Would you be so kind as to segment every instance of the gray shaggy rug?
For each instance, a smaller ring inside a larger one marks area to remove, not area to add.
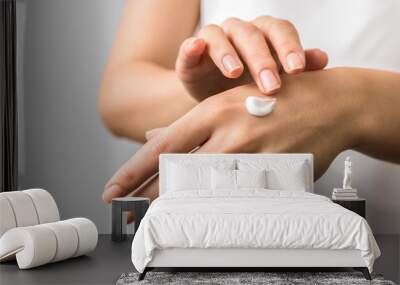
[[[195,284],[231,285],[238,284],[242,285],[249,284],[286,285],[309,284],[321,284],[336,285],[357,284],[396,285],[391,281],[386,280],[380,275],[372,275],[373,281],[366,280],[361,273],[357,272],[159,272],[151,271],[146,274],[145,280],[138,281],[139,273],[134,273],[122,274],[116,284],[118,285],[151,284],[163,285],[164,284],[178,285]]]

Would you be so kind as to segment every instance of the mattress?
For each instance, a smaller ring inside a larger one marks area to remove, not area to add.
[[[269,249],[306,249],[359,250],[366,266],[372,272],[374,260],[381,254],[371,230],[364,218],[334,203],[326,197],[306,192],[294,191],[276,191],[261,189],[249,189],[237,191],[217,193],[200,196],[197,190],[165,193],[153,202],[141,223],[132,243],[132,262],[140,273],[153,258],[155,250],[178,248],[216,249],[221,248]]]

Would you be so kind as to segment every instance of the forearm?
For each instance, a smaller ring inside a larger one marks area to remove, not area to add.
[[[376,158],[399,163],[400,159],[400,114],[399,110],[400,102],[400,73],[372,70],[366,70],[360,69],[356,71],[360,73],[359,90],[361,90],[361,95],[363,99],[361,108],[359,108],[361,112],[361,135],[358,139],[354,149]]]
[[[176,76],[174,71],[149,62],[135,62],[121,66],[108,68],[105,72],[100,92],[99,101],[99,107],[101,115],[106,125],[115,135],[132,139],[141,142],[145,141],[145,132],[150,129],[167,126],[195,106],[196,102],[186,91]]]

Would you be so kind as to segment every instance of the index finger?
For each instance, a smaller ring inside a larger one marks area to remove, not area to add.
[[[107,183],[103,195],[103,200],[108,203],[112,202],[112,198],[124,196],[131,192],[138,187],[158,171],[159,154],[164,153],[186,153],[205,142],[210,137],[211,131],[210,125],[206,119],[195,120],[196,117],[195,112],[191,111],[164,130],[159,135],[143,145],[114,175]]]
[[[274,49],[279,58],[279,60],[287,73],[291,74],[303,71],[305,67],[305,56],[298,32],[292,23],[286,20],[274,18],[270,16],[263,16],[256,18],[253,22],[253,24],[263,31],[265,36]]]

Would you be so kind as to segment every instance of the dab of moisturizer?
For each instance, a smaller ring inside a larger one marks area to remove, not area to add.
[[[260,117],[265,116],[272,112],[276,103],[276,98],[272,98],[256,96],[250,96],[246,98],[246,107],[249,114]]]

